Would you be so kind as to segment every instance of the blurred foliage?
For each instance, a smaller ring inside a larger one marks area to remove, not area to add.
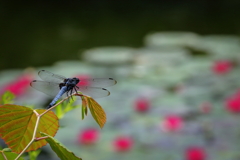
[[[2,0],[0,3],[0,18],[1,22],[0,29],[0,41],[1,45],[0,50],[1,55],[0,64],[0,69],[36,66],[49,65],[56,61],[77,59],[76,54],[92,47],[103,46],[119,46],[138,47],[142,45],[142,39],[146,33],[157,31],[189,31],[196,32],[200,34],[239,34],[240,22],[239,23],[240,12],[238,8],[240,2],[236,0],[222,0],[216,1],[202,0],[188,1],[190,0],[156,1],[149,1],[145,0],[141,1],[136,0],[130,1],[113,1],[109,0],[99,1],[45,1],[26,1],[23,3],[20,1]]]
[[[14,94],[12,94],[12,93],[8,91],[6,92],[1,96],[0,103],[1,105],[5,104],[9,104],[13,103],[14,98],[15,98]]]
[[[15,83],[19,84],[17,77],[35,73],[40,69],[45,69],[67,77],[81,76],[86,77],[113,77],[119,82],[113,87],[109,88],[111,96],[97,100],[106,112],[107,122],[101,131],[91,116],[86,116],[84,121],[78,122],[81,118],[81,110],[68,111],[60,121],[61,129],[55,137],[78,156],[84,159],[92,160],[97,158],[105,160],[138,159],[169,159],[176,160],[181,159],[192,160],[188,158],[197,153],[204,159],[215,160],[238,159],[240,146],[238,142],[240,131],[239,119],[240,107],[239,77],[240,63],[240,56],[239,37],[231,35],[209,35],[203,36],[190,32],[159,32],[147,34],[144,39],[145,45],[141,48],[111,47],[101,47],[89,49],[78,56],[85,61],[59,61],[52,66],[35,69],[27,69],[23,72],[19,70],[0,71],[2,87],[11,81],[10,85],[16,86]],[[24,85],[25,92],[16,96],[16,103],[38,106],[46,106],[50,99],[38,92]],[[78,98],[74,105],[78,106],[82,100]],[[194,51],[205,53],[200,55],[193,55]],[[112,51],[112,62],[108,57]],[[61,106],[61,113],[65,107]],[[87,130],[85,134],[81,133]],[[38,79],[36,75],[34,79]]]
[[[80,107],[80,105],[74,105],[74,100],[76,99],[75,97],[71,97],[72,99],[67,101],[66,103],[66,101],[60,104],[56,107],[56,114],[59,119],[62,119],[66,113],[76,108]]]

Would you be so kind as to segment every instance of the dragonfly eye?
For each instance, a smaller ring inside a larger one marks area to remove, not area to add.
[[[73,79],[72,77],[72,82],[74,82],[79,83],[79,79],[74,77]]]

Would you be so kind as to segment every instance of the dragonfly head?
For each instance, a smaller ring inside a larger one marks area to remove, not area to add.
[[[78,84],[80,80],[77,78],[75,77],[71,79],[71,82],[77,84]]]

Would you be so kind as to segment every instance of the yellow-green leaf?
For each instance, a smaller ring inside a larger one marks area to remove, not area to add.
[[[106,122],[106,114],[102,107],[92,98],[91,97],[87,97],[87,101],[88,107],[89,108],[92,115],[95,120],[99,125],[102,129],[103,127]]]
[[[0,134],[1,138],[5,141],[9,148],[11,148],[13,152],[20,153],[27,145],[31,140],[33,135],[33,133],[37,118],[37,115],[35,114],[33,109],[22,106],[15,105],[11,104],[8,104],[0,106]],[[57,116],[51,110],[41,117],[37,131],[36,137],[41,137],[41,134],[38,132],[44,132],[52,136],[54,136],[58,130],[59,124]],[[35,150],[47,144],[46,140],[43,139],[32,143],[32,145],[25,151],[27,152],[33,150]],[[36,112],[40,114],[47,110],[44,109],[37,109]]]
[[[61,160],[82,160],[81,158],[77,157],[74,153],[70,151],[59,142],[51,136],[45,133],[42,133],[42,136],[47,136],[49,137],[45,139],[50,145],[52,149],[58,156]]]

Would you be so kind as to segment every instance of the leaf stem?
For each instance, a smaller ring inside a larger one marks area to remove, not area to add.
[[[71,95],[70,95],[59,102],[50,108],[46,110],[46,111],[39,115],[40,117],[47,113],[50,109],[51,110],[56,107],[60,104],[64,102],[66,100],[72,96],[83,96],[83,95],[76,92],[74,93]]]
[[[48,138],[50,136],[45,136],[43,137],[35,138],[35,141],[37,141]]]
[[[1,152],[4,158],[4,160],[8,160],[5,154],[3,153],[5,152]]]
[[[39,124],[40,116],[35,110],[32,111],[36,114],[37,118],[34,130],[33,135],[31,140],[28,144],[21,152],[16,158],[15,160],[18,160],[20,157],[28,148],[35,140],[35,138],[37,130]]]

